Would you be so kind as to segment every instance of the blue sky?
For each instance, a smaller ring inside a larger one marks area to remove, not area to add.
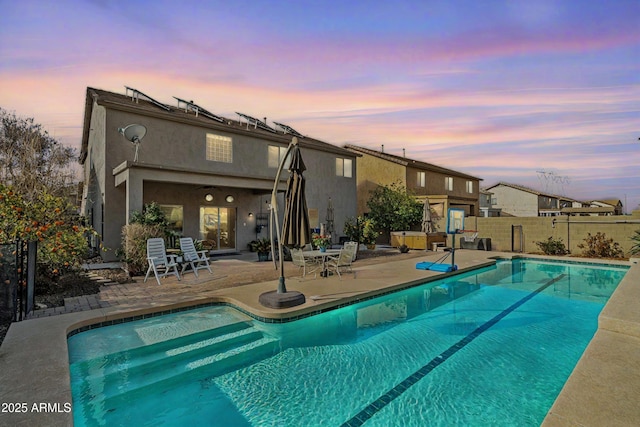
[[[234,118],[236,111],[285,123],[302,133],[336,145],[355,144],[401,155],[403,147],[409,157],[462,171],[483,179],[484,187],[503,180],[584,200],[619,197],[631,211],[640,201],[640,1],[590,1],[352,1],[213,1],[201,3],[169,1],[0,1],[0,106],[21,116],[33,118],[64,143],[79,148],[86,86],[124,93],[126,84],[171,105],[176,97],[193,100],[213,113]],[[570,182],[559,185],[543,180],[537,170],[568,177]]]

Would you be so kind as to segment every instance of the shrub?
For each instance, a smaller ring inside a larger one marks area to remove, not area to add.
[[[128,271],[130,275],[139,275],[144,273],[147,267],[146,250],[146,243],[149,238],[160,237],[164,237],[164,231],[161,225],[153,225],[136,223],[132,223],[124,226],[122,230],[122,250],[119,254],[122,261],[126,263]]]
[[[630,254],[634,255],[636,254],[640,254],[640,230],[637,230],[633,233],[635,233],[631,238],[631,239],[634,243],[631,248],[630,250]]]
[[[568,252],[561,238],[556,240],[550,237],[545,241],[539,241],[535,244],[542,250],[544,254],[549,255],[566,255]]]
[[[612,238],[607,239],[604,233],[597,232],[594,236],[589,232],[587,238],[584,239],[584,242],[577,246],[583,250],[582,256],[597,258],[621,258],[625,255],[617,242],[614,242]]]

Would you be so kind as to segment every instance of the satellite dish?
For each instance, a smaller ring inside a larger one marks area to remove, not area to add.
[[[139,145],[142,139],[146,134],[147,130],[145,126],[136,124],[132,124],[122,128],[118,129],[119,133],[125,137],[129,141],[133,143],[135,147],[135,151],[134,162],[138,162],[138,153]]]

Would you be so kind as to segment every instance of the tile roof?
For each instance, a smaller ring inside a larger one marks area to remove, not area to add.
[[[361,154],[365,154],[405,166],[410,166],[414,168],[462,177],[481,181],[483,179],[460,172],[421,161],[382,152],[363,147],[350,144],[347,144],[343,147],[349,150]]]
[[[549,193],[543,192],[524,186],[516,184],[504,182],[500,182],[496,184],[489,187],[485,188],[485,191],[488,191],[496,187],[500,186],[504,186],[513,188],[522,191],[531,193],[540,196],[550,197],[562,200],[580,202],[580,201],[566,196],[562,196]]]

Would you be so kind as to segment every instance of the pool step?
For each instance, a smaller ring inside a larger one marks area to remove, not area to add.
[[[237,322],[212,329],[193,333],[176,338],[172,337],[165,340],[105,355],[88,360],[73,363],[69,366],[73,374],[77,373],[79,378],[87,379],[96,376],[102,377],[116,372],[134,368],[159,359],[193,351],[202,348],[209,347],[211,351],[216,351],[216,347],[220,347],[218,351],[225,351],[225,347],[238,343],[242,343],[255,338],[257,334],[262,334],[253,327],[251,322]]]
[[[94,396],[83,410],[90,410],[93,406],[98,412],[112,406],[117,402],[133,399],[137,396],[162,390],[173,384],[221,375],[245,365],[271,356],[279,350],[279,340],[266,336],[260,331],[254,328],[246,328],[199,342],[195,342],[161,352],[154,352],[153,356],[149,355],[142,361],[137,361],[132,365],[117,370],[117,365],[106,366],[111,371],[106,374],[99,369],[92,372],[79,370],[72,376],[83,379],[73,386],[74,401],[88,400],[78,394]]]

